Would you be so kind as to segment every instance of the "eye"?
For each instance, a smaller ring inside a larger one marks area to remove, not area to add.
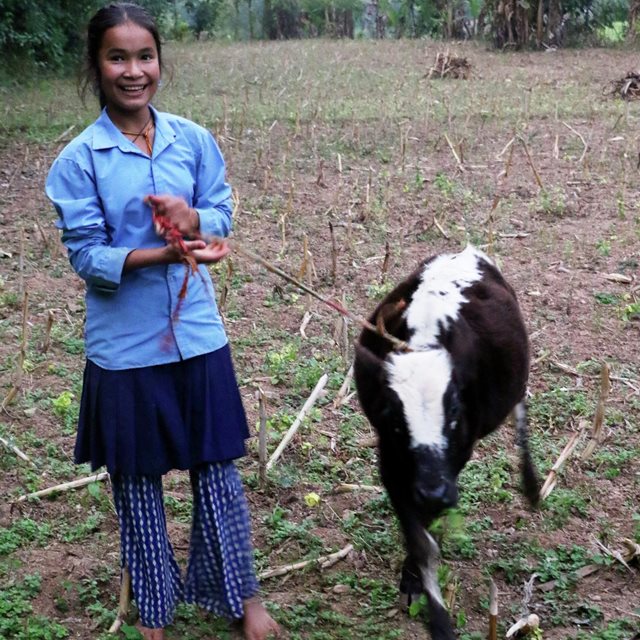
[[[153,54],[149,53],[147,54],[143,54],[140,58],[144,61],[149,61],[154,59],[155,57]]]

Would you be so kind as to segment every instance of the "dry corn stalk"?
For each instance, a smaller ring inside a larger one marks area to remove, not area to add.
[[[610,379],[610,369],[607,363],[603,363],[600,376],[600,391],[598,403],[592,426],[591,438],[584,450],[582,454],[582,461],[586,460],[591,456],[595,449],[601,441],[602,437],[602,427],[604,422],[605,404],[609,394],[611,386]]]
[[[512,625],[506,633],[506,638],[514,638],[521,637],[539,628],[540,621],[538,616],[535,614],[530,614],[518,620],[514,625]]]
[[[379,486],[372,485],[356,484],[352,484],[344,483],[337,486],[333,491],[334,494],[341,494],[345,493],[361,491],[377,493],[383,493],[383,488]]]
[[[108,631],[109,634],[114,634],[118,633],[124,622],[129,612],[131,597],[131,577],[127,567],[124,567],[122,572],[119,605],[116,618]]]
[[[488,640],[497,640],[498,610],[498,592],[494,581],[491,579],[490,588],[489,619],[489,627]]]
[[[353,545],[348,544],[341,550],[332,554],[315,559],[303,561],[296,563],[266,570],[258,575],[258,579],[262,580],[286,574],[292,571],[305,568],[310,565],[318,565],[321,569],[329,568],[338,561],[346,557],[353,549]]]
[[[547,498],[556,486],[559,472],[562,468],[567,459],[571,456],[577,445],[582,434],[582,428],[586,425],[586,421],[581,421],[579,430],[575,432],[565,446],[563,450],[550,471],[540,491],[540,499],[543,500]]]
[[[266,470],[269,471],[273,466],[297,431],[307,413],[320,395],[328,380],[328,376],[325,372],[318,381],[314,389],[298,414],[294,422],[285,434],[285,435],[266,465]]]
[[[57,485],[35,492],[23,495],[17,498],[16,502],[22,502],[32,498],[40,498],[54,493],[67,491],[73,489],[78,488],[97,482],[107,480],[109,476],[108,472],[102,472],[97,474]]]

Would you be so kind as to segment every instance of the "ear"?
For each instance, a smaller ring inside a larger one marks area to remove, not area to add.
[[[404,298],[400,299],[381,305],[376,315],[376,326],[380,333],[388,333],[392,335],[397,336],[403,322],[407,323],[404,318],[404,314],[408,304]],[[406,325],[403,329],[403,336],[406,332]]]
[[[356,386],[361,403],[366,410],[365,405],[369,405],[373,400],[379,397],[386,382],[386,376],[384,368],[384,361],[371,351],[357,342],[355,346],[354,375]]]

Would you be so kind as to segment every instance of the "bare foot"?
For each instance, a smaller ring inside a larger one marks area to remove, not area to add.
[[[267,640],[267,638],[280,637],[280,628],[276,621],[271,617],[260,600],[257,598],[251,598],[244,601],[244,608],[243,629],[246,640]]]
[[[148,628],[141,625],[137,623],[136,627],[140,632],[145,640],[165,640],[164,629],[160,628]]]

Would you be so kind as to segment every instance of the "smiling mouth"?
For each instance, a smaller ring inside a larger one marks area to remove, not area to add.
[[[121,86],[120,89],[125,92],[130,93],[138,93],[142,91],[147,88],[145,87],[148,85],[133,85],[129,86]]]

